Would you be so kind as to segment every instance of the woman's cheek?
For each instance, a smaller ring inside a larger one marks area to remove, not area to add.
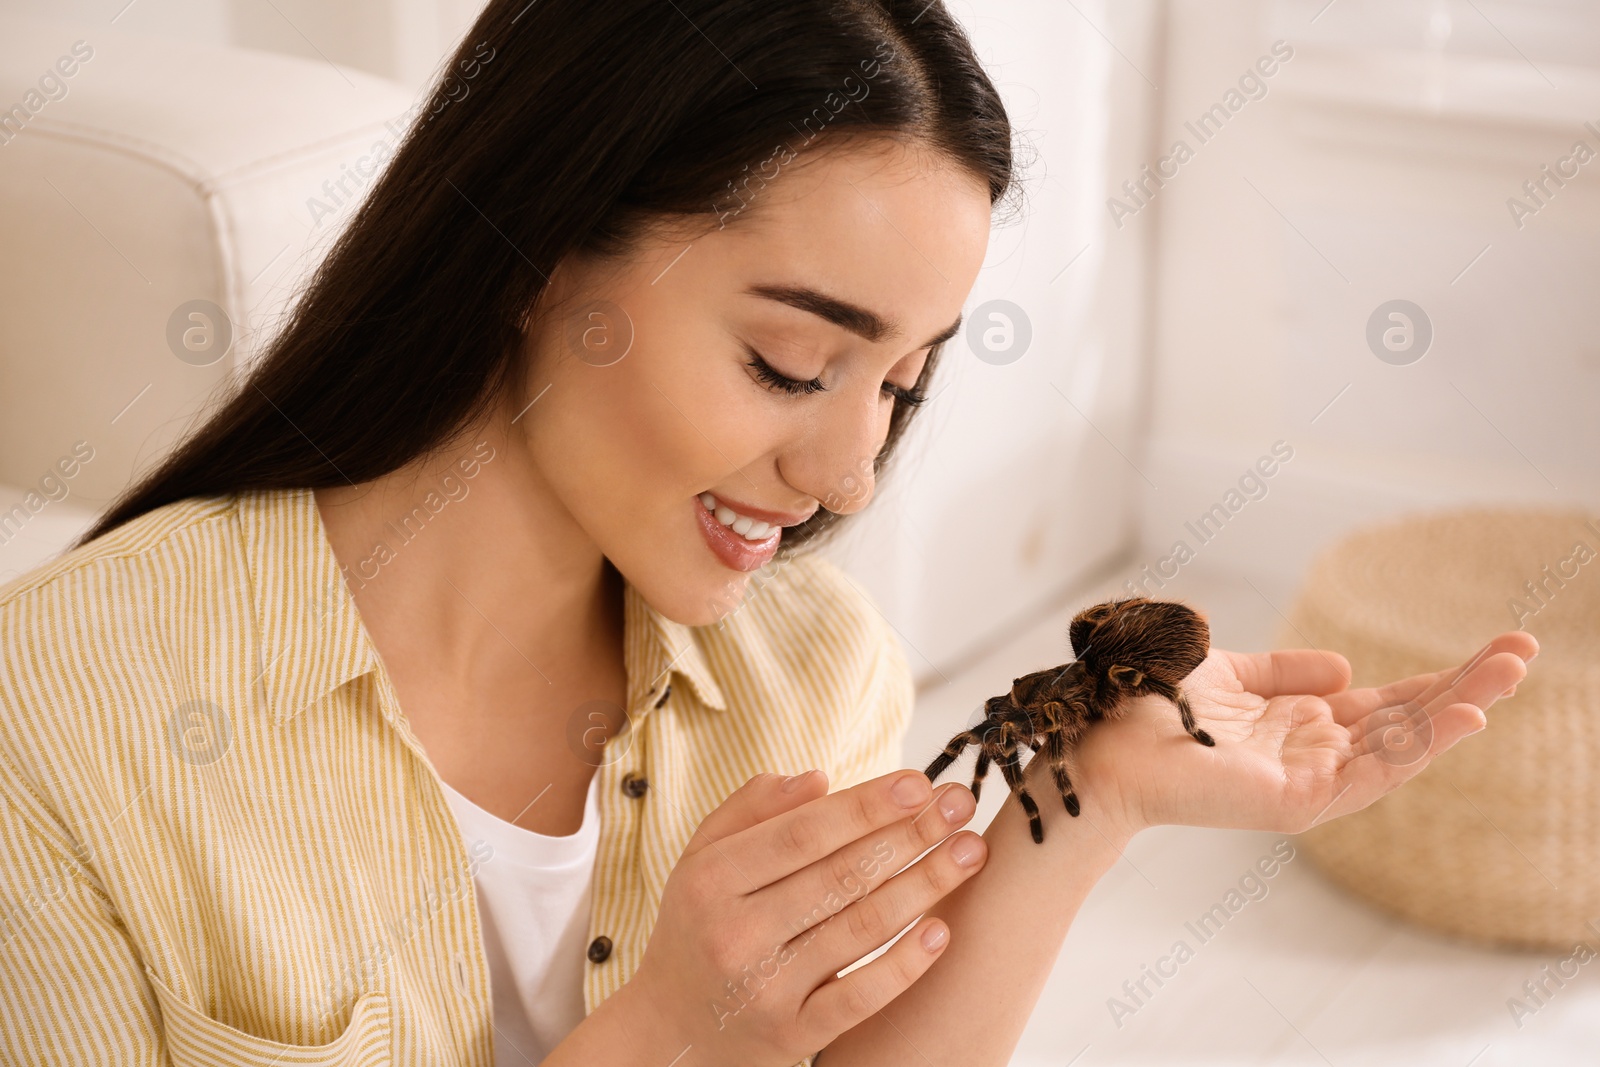
[[[784,424],[783,397],[773,398],[749,377],[745,369],[730,358],[729,367],[719,372],[704,368],[649,389],[654,399],[654,437],[651,444],[683,470],[696,472],[695,490],[733,478],[742,481],[730,467],[742,468],[772,450]]]

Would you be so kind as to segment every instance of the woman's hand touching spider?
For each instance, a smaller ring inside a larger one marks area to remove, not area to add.
[[[1090,819],[1109,818],[1127,835],[1151,825],[1177,824],[1299,832],[1313,825],[1365,807],[1419,773],[1435,757],[1486,724],[1485,709],[1515,688],[1539,647],[1531,634],[1503,632],[1461,667],[1412,677],[1377,688],[1348,689],[1350,666],[1342,655],[1309,649],[1244,655],[1214,648],[1182,685],[1198,721],[1217,741],[1209,748],[1185,734],[1172,703],[1154,696],[1131,700],[1121,717],[1096,723],[1081,740],[1074,755]]]

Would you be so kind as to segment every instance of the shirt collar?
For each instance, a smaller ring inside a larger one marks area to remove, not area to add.
[[[628,678],[628,705],[635,720],[645,714],[664,698],[666,686],[672,684],[674,674],[687,682],[702,705],[720,711],[727,711],[725,696],[710,667],[704,645],[711,628],[690,626],[671,620],[649,605],[631,583],[625,583],[625,662]]]
[[[279,725],[291,719],[308,706],[353,679],[379,668],[380,662],[339,566],[310,488],[241,491],[237,497],[237,514],[251,579],[261,644],[258,668],[267,704]],[[728,710],[725,697],[711,670],[704,645],[712,628],[692,627],[670,620],[648,604],[631,583],[625,583],[624,653],[629,713],[636,721],[657,705],[676,676],[684,680],[702,705],[720,711]]]
[[[291,719],[315,700],[377,667],[378,659],[347,588],[310,488],[244,491],[237,495],[237,514],[251,578],[261,644],[259,670],[267,704],[279,725]]]

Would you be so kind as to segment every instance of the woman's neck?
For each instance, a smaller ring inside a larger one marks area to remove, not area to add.
[[[547,487],[516,434],[506,435],[499,422],[439,455],[360,485],[315,490],[322,521],[367,629],[387,664],[424,662],[431,677],[468,690],[561,686],[575,664],[593,664],[600,650],[621,646],[622,579]]]

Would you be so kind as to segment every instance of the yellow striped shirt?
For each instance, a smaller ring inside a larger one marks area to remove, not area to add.
[[[432,764],[411,731],[345,584],[310,489],[189,498],[154,510],[0,588],[0,1064],[493,1065],[492,1000],[472,876],[493,849],[464,841]],[[831,562],[805,555],[786,563],[723,624],[691,628],[663,617],[626,586],[625,659],[630,727],[613,741],[597,771],[601,818],[583,992],[587,1012],[621,986],[639,965],[668,875],[700,820],[753,774],[824,768],[835,790],[897,769],[914,690],[898,640],[867,597]]]

